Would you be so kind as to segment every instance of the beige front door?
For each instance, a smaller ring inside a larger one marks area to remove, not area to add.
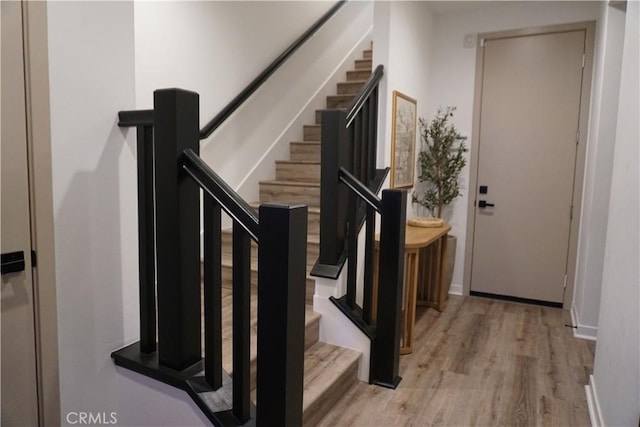
[[[24,254],[24,268],[17,271],[1,274],[1,412],[0,425],[5,426],[35,426],[39,424],[33,282],[32,271],[28,161],[26,128],[25,84],[22,21],[22,3],[1,1],[1,145],[0,156],[1,160],[0,237],[4,272],[20,263],[9,263],[6,254],[11,253]]]
[[[585,30],[570,31],[486,40],[484,44],[477,179],[471,275],[471,293],[482,293],[562,304],[566,274],[579,123],[586,34]]]

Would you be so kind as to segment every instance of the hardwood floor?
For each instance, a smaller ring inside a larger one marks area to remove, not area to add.
[[[595,347],[594,342],[572,338],[572,329],[564,326],[571,319],[568,312],[557,309],[471,297],[452,296],[444,313],[418,308],[414,353],[400,357],[400,374],[404,378],[395,391],[358,382],[323,419],[319,426],[521,426],[525,425],[590,426],[584,388],[592,369]]]

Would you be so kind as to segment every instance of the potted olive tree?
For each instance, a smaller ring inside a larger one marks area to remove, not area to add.
[[[443,218],[443,210],[460,195],[460,186],[458,180],[460,173],[466,164],[464,137],[461,137],[451,121],[455,107],[447,107],[444,111],[440,108],[435,118],[428,123],[424,119],[420,119],[421,136],[422,142],[417,162],[419,184],[417,184],[412,196],[412,201],[427,210],[433,218]],[[450,234],[447,243],[446,286],[450,286],[452,278],[457,238]]]

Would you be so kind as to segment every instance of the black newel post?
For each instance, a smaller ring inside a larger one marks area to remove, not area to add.
[[[401,317],[402,291],[404,279],[404,254],[407,192],[402,190],[384,190],[382,194],[382,203],[380,241],[380,266],[379,271],[378,304],[376,321],[377,325],[376,334],[373,343],[370,373],[370,381],[375,384],[391,388],[396,388],[402,378],[398,376],[399,364],[399,354],[401,327]]]
[[[259,241],[258,269],[259,279],[258,294],[257,391],[257,425],[267,427],[272,426],[293,427],[302,426],[302,409],[304,354],[304,338],[307,214],[307,206],[261,205],[259,213],[260,232]]]
[[[179,89],[164,89],[154,91],[156,183],[156,228],[158,327],[158,348],[160,364],[178,370],[183,370],[201,359],[201,331],[199,229],[200,220],[199,191],[196,185],[182,168],[180,159],[185,149],[190,149],[199,154],[199,94]]]
[[[346,125],[346,112],[338,110],[327,110],[322,112],[321,173],[321,198],[320,227],[321,233],[318,264],[328,266],[336,266],[343,252],[345,240],[348,190],[339,182],[339,170],[341,166],[351,170],[351,155],[350,132]],[[337,277],[338,271],[334,272]]]

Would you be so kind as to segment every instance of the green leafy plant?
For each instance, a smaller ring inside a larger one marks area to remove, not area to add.
[[[449,204],[460,195],[460,187],[458,181],[458,176],[466,164],[464,139],[459,134],[454,125],[450,121],[456,108],[448,106],[444,112],[440,108],[435,118],[429,123],[420,117],[420,123],[422,142],[417,162],[419,174],[418,179],[424,189],[422,193],[414,191],[412,197],[412,201],[426,208],[435,217],[441,218],[443,208]],[[459,141],[457,147],[453,145]]]

